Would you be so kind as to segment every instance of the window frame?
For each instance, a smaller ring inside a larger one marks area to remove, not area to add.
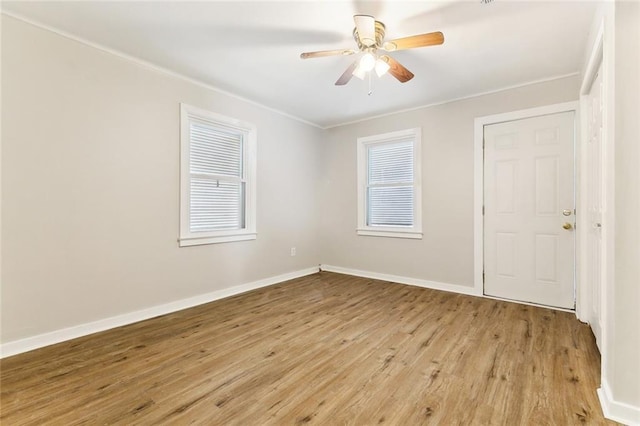
[[[257,133],[256,128],[253,124],[189,105],[181,103],[180,108],[180,225],[178,242],[180,247],[248,240],[253,240],[257,238],[256,225],[256,149]],[[244,227],[239,229],[232,229],[198,232],[190,232],[190,204],[191,174],[190,154],[191,150],[190,129],[190,124],[192,120],[236,131],[243,135],[242,158],[242,174],[241,181],[245,182],[244,203]]]
[[[422,239],[422,198],[421,189],[422,185],[421,160],[421,127],[357,138],[357,226],[356,230],[357,235],[417,239]],[[367,225],[368,197],[368,161],[367,148],[372,145],[380,145],[396,143],[409,138],[410,136],[413,140],[413,226],[409,227],[403,226],[386,226],[382,225],[372,226]]]

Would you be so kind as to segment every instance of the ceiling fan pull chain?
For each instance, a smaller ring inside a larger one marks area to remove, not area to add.
[[[368,94],[369,96],[372,95],[373,91],[372,82],[372,72],[368,72]]]

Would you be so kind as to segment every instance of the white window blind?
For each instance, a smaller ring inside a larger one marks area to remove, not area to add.
[[[255,238],[255,129],[253,125],[186,105],[181,105],[181,204],[180,245],[184,246],[251,239]]]
[[[411,238],[421,238],[421,165],[420,161],[421,143],[421,130],[417,128],[379,135],[358,138],[358,226],[357,231],[359,235]]]
[[[369,146],[367,150],[368,179],[367,186],[367,226],[402,226],[409,227],[413,226],[414,209],[413,184],[414,171],[413,166],[413,140],[410,139],[393,143]]]
[[[244,225],[244,205],[245,181],[243,175],[243,136],[242,132],[213,127],[213,125],[191,121],[190,126],[190,171],[191,175],[190,196],[190,232],[197,232],[234,229],[242,229]]]

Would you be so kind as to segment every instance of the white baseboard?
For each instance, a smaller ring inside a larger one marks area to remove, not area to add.
[[[476,296],[483,296],[479,294],[474,287],[470,287],[458,285],[406,277],[374,272],[358,270],[354,269],[322,264],[319,270],[324,271],[333,272],[362,277],[416,286],[426,288]]]
[[[22,339],[5,343],[0,345],[0,358],[3,358],[76,338],[141,321],[210,302],[296,278],[317,273],[319,269],[318,266],[283,274],[228,288],[152,307],[129,313],[107,318]]]
[[[601,386],[597,391],[600,402],[605,418],[630,426],[636,426],[640,425],[640,407],[635,406],[617,401],[612,398],[611,392],[607,382],[603,378]]]

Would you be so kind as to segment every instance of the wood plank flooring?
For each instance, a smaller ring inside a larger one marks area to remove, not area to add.
[[[599,384],[599,356],[589,327],[577,321],[574,314],[325,272],[316,274],[183,311],[11,357],[0,361],[1,395],[0,422],[4,425],[79,424],[328,425],[494,425],[543,425],[614,424],[603,419],[595,391]]]

